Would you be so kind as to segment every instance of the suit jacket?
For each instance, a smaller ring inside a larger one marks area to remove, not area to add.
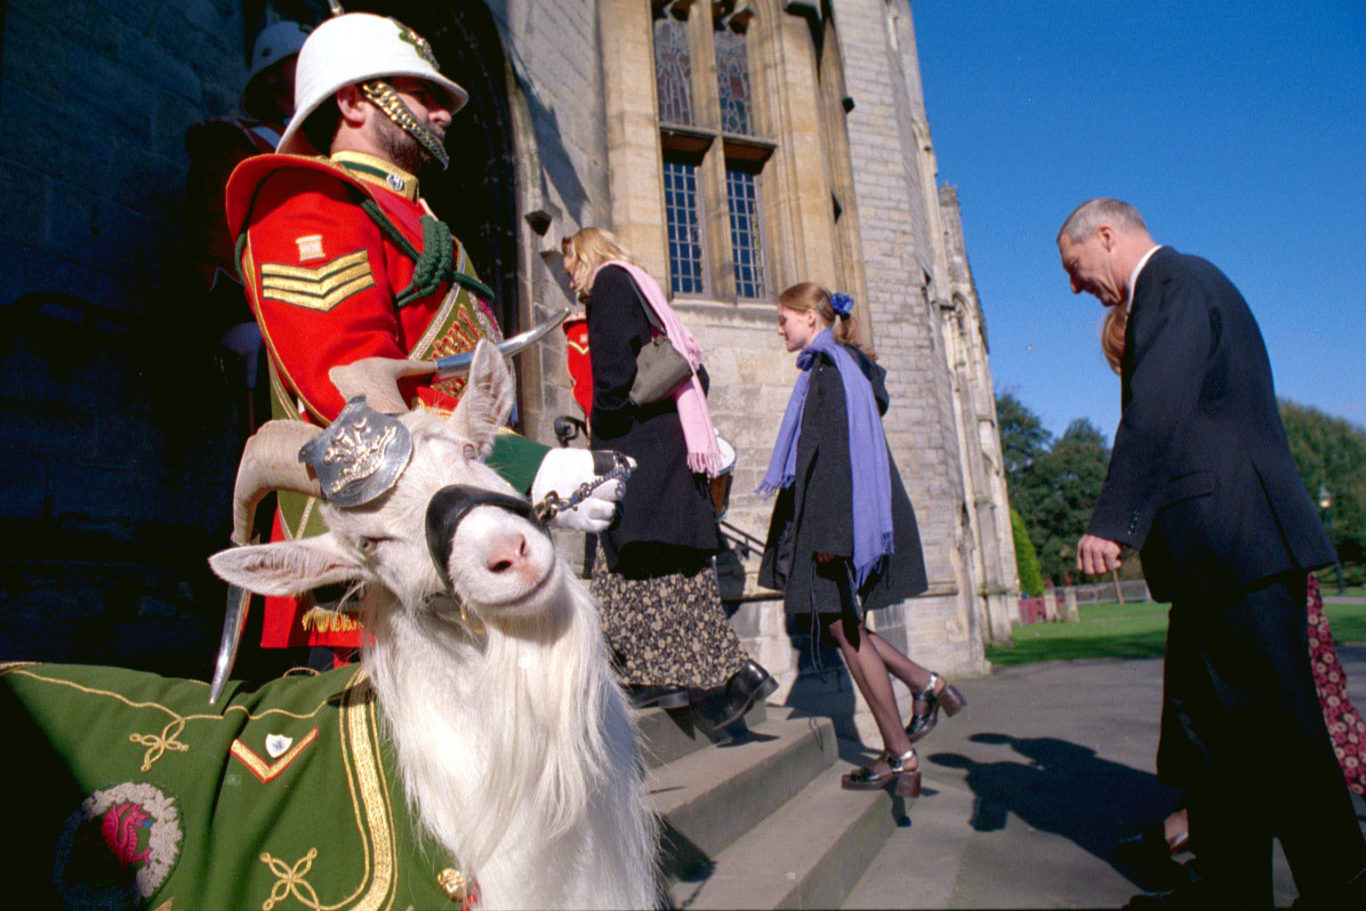
[[[1141,549],[1145,573],[1154,596],[1160,600],[1237,589],[1282,572],[1311,569],[1334,561],[1334,552],[1291,457],[1275,398],[1271,370],[1262,336],[1245,300],[1228,278],[1208,261],[1164,247],[1154,253],[1135,282],[1122,362],[1122,412],[1107,475],[1087,532]]]

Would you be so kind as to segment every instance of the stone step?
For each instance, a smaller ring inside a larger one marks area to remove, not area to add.
[[[705,868],[697,868],[672,885],[669,892],[672,907],[694,909],[838,908],[844,901],[905,815],[906,801],[890,797],[886,791],[866,792],[844,791],[839,780],[850,767],[842,763],[828,767],[766,818],[721,852]]]
[[[794,713],[791,708],[769,705],[767,720],[728,742],[709,749],[695,751],[647,772],[647,782],[653,806],[664,822],[661,866],[666,877],[675,878],[708,868],[721,851],[784,804],[833,764],[839,751],[830,720]]]
[[[651,708],[640,713],[637,718],[642,740],[642,750],[647,768],[658,768],[715,743],[710,734],[699,724],[691,711],[687,709],[670,710]],[[744,725],[736,724],[735,728],[752,730],[767,720],[767,706],[760,701],[743,717]],[[722,733],[722,740],[729,739],[729,733]]]

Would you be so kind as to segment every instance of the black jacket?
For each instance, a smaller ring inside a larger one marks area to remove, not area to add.
[[[681,422],[672,398],[641,409],[629,403],[628,394],[636,375],[636,355],[651,337],[650,325],[633,280],[624,269],[611,265],[598,272],[586,307],[593,383],[591,422],[592,448],[616,450],[634,458],[639,465],[629,479],[617,521],[599,539],[610,569],[633,574],[648,564],[650,572],[665,572],[680,558],[692,567],[698,555],[709,555],[720,550],[715,517],[705,477],[689,471]]]
[[[1237,589],[1282,572],[1311,569],[1332,562],[1335,554],[1294,464],[1278,412],[1268,356],[1255,319],[1237,288],[1211,262],[1164,247],[1152,255],[1135,284],[1121,367],[1123,408],[1107,475],[1087,532],[1141,549],[1145,573],[1154,596],[1159,599]]]
[[[841,611],[840,583],[848,572],[853,550],[853,492],[844,388],[837,367],[822,353],[812,367],[798,442],[794,485],[778,492],[758,579],[760,585],[784,591],[788,613]],[[928,585],[915,513],[889,452],[894,540],[894,551],[860,590],[864,610],[885,607],[927,590]],[[886,372],[853,347],[845,346],[871,384],[880,413],[885,413],[889,400],[884,381]],[[830,553],[847,559],[816,564],[816,553]]]

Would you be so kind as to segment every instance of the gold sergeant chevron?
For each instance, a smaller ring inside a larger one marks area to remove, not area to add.
[[[366,250],[362,249],[339,257],[316,268],[310,268],[263,262],[261,269],[261,294],[265,298],[318,311],[329,311],[350,296],[375,285]]]

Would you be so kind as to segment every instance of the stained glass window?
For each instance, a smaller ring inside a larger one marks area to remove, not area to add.
[[[737,297],[748,299],[759,299],[765,295],[765,275],[758,192],[758,175],[728,168],[726,174],[727,198]]]
[[[660,121],[685,125],[692,124],[691,60],[687,24],[666,13],[654,21],[654,56]]]
[[[751,110],[752,101],[746,40],[746,34],[734,31],[719,21],[713,34],[721,115],[721,128],[723,132],[747,136],[753,132]]]
[[[703,270],[701,237],[698,214],[697,165],[676,161],[665,161],[663,165],[671,286],[673,293],[701,293],[703,289]]]

